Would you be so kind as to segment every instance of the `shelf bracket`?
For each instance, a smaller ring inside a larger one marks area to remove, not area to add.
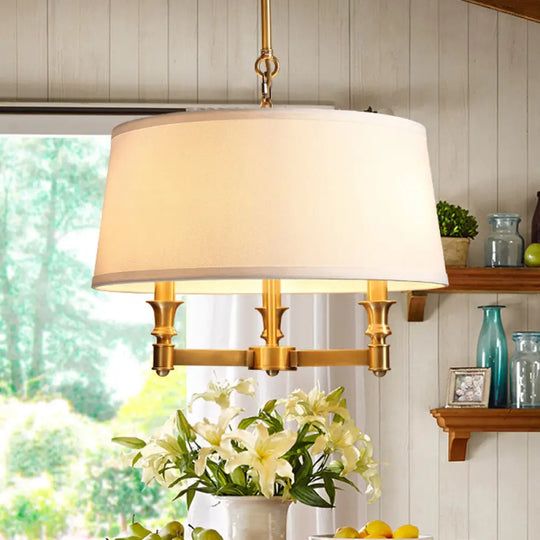
[[[471,431],[457,430],[451,429],[447,431],[448,433],[448,461],[452,462],[465,461],[467,453],[467,446],[471,435]]]
[[[407,318],[408,322],[423,322],[425,319],[425,312],[426,304],[428,293],[427,291],[408,291],[407,311],[408,309]]]

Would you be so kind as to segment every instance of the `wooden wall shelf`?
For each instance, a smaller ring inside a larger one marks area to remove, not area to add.
[[[453,408],[439,408],[431,410],[432,416],[436,419],[437,423],[448,435],[448,461],[465,461],[467,452],[467,445],[472,432],[540,432],[540,409],[511,409]]]
[[[494,9],[512,15],[525,18],[533,21],[540,22],[540,3],[536,0],[465,0],[468,2],[480,5],[485,7]]]
[[[427,291],[413,291],[409,293],[408,306],[408,322],[420,322],[424,320],[425,306],[428,293],[444,294],[451,293],[540,293],[540,268],[493,268],[474,267],[470,268],[447,268],[449,280],[449,287]]]

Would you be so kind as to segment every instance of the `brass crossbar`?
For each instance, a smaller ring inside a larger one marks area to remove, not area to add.
[[[290,362],[289,366],[293,369],[297,367],[345,366],[365,366],[369,365],[367,349],[304,350],[296,350],[292,349],[289,353]],[[179,366],[229,366],[253,368],[253,350],[223,350],[201,349],[174,349],[174,365]]]

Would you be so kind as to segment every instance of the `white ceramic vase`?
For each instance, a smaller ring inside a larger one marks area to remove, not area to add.
[[[280,496],[268,499],[262,496],[256,496],[246,497],[238,496],[236,497],[219,497],[218,500],[224,505],[228,519],[228,530],[224,540],[286,540],[287,518],[290,501],[284,501]]]

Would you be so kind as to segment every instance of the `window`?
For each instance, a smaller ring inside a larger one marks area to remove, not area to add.
[[[96,247],[110,138],[103,136],[0,136],[0,538],[101,538],[115,536],[133,515],[149,524],[159,515],[161,520],[183,515],[182,502],[170,503],[170,494],[158,486],[143,487],[138,473],[120,462],[122,451],[110,442],[112,435],[146,433],[161,425],[173,409],[183,406],[185,395],[185,372],[180,368],[161,380],[150,370],[152,311],[141,296],[105,294],[90,289]],[[177,314],[178,346],[183,346],[184,308]]]

